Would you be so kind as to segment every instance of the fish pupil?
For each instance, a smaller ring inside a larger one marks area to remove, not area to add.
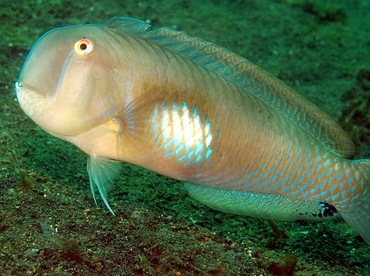
[[[80,43],[80,49],[82,50],[86,50],[87,48],[87,47],[86,43],[82,43],[81,45]]]

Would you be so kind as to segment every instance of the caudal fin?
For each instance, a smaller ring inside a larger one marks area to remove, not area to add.
[[[361,185],[361,194],[357,195],[353,197],[351,207],[345,208],[340,207],[342,206],[336,206],[337,210],[338,210],[342,217],[370,246],[370,160],[357,160],[353,162],[360,162],[361,170],[363,174],[361,181],[363,181]]]

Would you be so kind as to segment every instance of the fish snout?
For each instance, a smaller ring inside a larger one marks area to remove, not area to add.
[[[18,101],[23,111],[29,116],[33,119],[34,119],[35,115],[35,109],[38,105],[45,97],[37,93],[31,88],[26,85],[25,85],[19,81],[18,80],[15,84],[15,89]]]

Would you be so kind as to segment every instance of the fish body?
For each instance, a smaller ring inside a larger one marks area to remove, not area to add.
[[[273,219],[290,220],[303,219],[324,220],[342,216],[369,244],[370,240],[369,174],[369,160],[347,160],[355,148],[344,131],[326,114],[294,90],[271,74],[241,57],[215,45],[166,28],[150,29],[150,25],[134,19],[115,17],[103,24],[71,26],[50,31],[40,38],[29,54],[15,86],[20,105],[27,115],[49,133],[73,143],[89,155],[88,168],[92,192],[97,187],[106,205],[112,213],[107,201],[107,193],[119,171],[117,160],[132,163],[170,177],[184,181],[190,195],[206,205],[221,211]]]

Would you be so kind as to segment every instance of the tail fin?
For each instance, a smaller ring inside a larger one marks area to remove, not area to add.
[[[342,217],[370,246],[370,159],[365,160],[357,160],[353,162],[360,162],[360,169],[363,174],[361,181],[364,182],[360,184],[361,188],[361,193],[353,198],[351,203],[356,203],[354,204],[350,204],[351,208],[341,208],[341,206],[336,207]]]

